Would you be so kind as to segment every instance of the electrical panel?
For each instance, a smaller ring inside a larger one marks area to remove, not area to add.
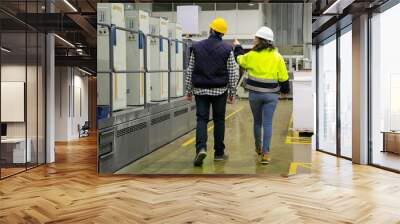
[[[97,67],[98,71],[108,71],[111,69],[110,60],[110,37],[114,37],[113,46],[113,50],[114,54],[113,58],[114,62],[114,68],[119,71],[126,71],[126,35],[124,31],[119,30],[112,28],[111,31],[105,26],[98,25],[97,34],[97,46],[98,44],[97,53]],[[98,14],[97,19],[98,23],[102,23],[110,25],[114,25],[120,27],[125,27],[124,9],[124,5],[119,3],[102,3],[98,5]],[[113,73],[111,83],[113,89],[112,91],[113,111],[124,109],[127,105],[126,88],[126,74],[122,73]],[[103,73],[99,72],[97,76],[98,90],[97,105],[110,105],[110,73]]]
[[[171,70],[175,71],[179,71],[183,70],[183,46],[182,42],[182,26],[179,24],[169,23],[168,31],[170,40],[174,40],[170,44]],[[172,98],[181,97],[183,96],[183,72],[171,72],[170,87],[170,95]]]
[[[149,71],[157,71],[149,73],[150,78],[151,90],[151,101],[163,101],[168,99],[168,72],[159,72],[168,70],[168,41],[157,36],[161,36],[167,38],[168,36],[168,20],[163,18],[158,18],[150,17],[150,34],[157,37],[149,37],[150,41],[148,49],[148,52],[150,56],[148,66]]]
[[[140,35],[137,33],[126,32],[127,40],[126,49],[127,53],[126,62],[128,71],[145,71],[145,60],[144,56],[146,37],[149,33],[149,22],[150,18],[148,13],[144,11],[140,10],[125,10],[125,17],[126,27],[136,31],[140,31],[144,34]],[[127,73],[127,102],[128,106],[133,106],[144,105],[145,84],[144,79],[144,73]],[[147,95],[147,101],[150,102],[150,81],[148,78],[146,81]],[[147,54],[147,61],[150,61],[150,54]]]

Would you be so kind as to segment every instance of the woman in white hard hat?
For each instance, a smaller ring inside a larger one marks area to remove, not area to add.
[[[238,40],[233,41],[235,55],[237,63],[248,72],[248,77],[245,83],[245,87],[249,92],[249,99],[254,121],[254,127],[255,149],[257,154],[261,156],[260,162],[267,165],[270,161],[269,153],[272,134],[272,124],[274,112],[279,99],[279,93],[287,94],[290,90],[286,65],[283,58],[273,44],[274,40],[274,36],[273,32],[270,28],[263,26],[257,31],[253,42],[254,46],[246,55]],[[263,128],[263,138],[261,135]]]

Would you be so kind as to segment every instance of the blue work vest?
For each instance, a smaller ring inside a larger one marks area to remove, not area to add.
[[[229,76],[227,68],[227,62],[229,58],[232,51],[232,47],[222,41],[222,38],[216,35],[212,35],[207,39],[193,43],[192,49],[195,57],[195,63],[193,72],[192,77],[192,82],[194,87],[199,88],[215,88],[226,87],[228,84]]]

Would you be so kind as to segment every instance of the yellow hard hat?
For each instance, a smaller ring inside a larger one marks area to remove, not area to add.
[[[210,28],[220,33],[225,34],[227,33],[227,24],[225,20],[221,18],[217,18],[210,24]]]

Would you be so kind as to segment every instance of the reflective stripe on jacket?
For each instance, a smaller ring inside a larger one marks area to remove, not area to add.
[[[276,49],[266,49],[259,52],[253,50],[245,54],[237,56],[237,63],[243,68],[247,70],[248,74],[248,78],[246,82],[246,88],[250,90],[261,92],[278,92],[281,90],[280,85],[282,83],[287,83],[289,78],[285,62],[283,58]],[[242,51],[241,47],[237,45],[235,52]]]

